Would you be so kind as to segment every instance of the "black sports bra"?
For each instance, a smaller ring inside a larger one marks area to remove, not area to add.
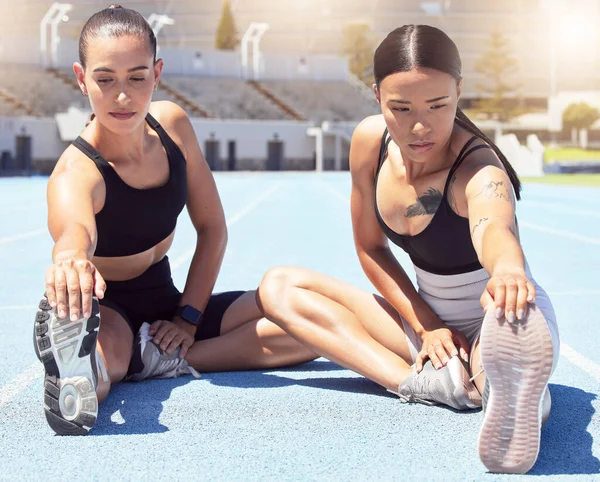
[[[148,250],[170,235],[175,229],[177,218],[186,203],[187,192],[186,162],[182,152],[160,124],[148,113],[146,120],[159,136],[167,154],[170,174],[168,182],[161,186],[148,189],[136,189],[125,183],[110,164],[87,142],[80,136],[72,143],[93,161],[104,178],[106,189],[106,196],[103,208],[95,217],[98,238],[95,256],[108,257],[118,257],[132,255]]]
[[[445,184],[442,200],[430,223],[423,231],[413,236],[398,234],[387,225],[381,216],[377,203],[377,197],[375,193],[375,212],[380,225],[384,233],[392,242],[400,247],[408,254],[415,265],[424,270],[435,274],[448,275],[475,271],[482,268],[472,243],[468,219],[462,217],[455,213],[447,201],[447,192],[450,180],[465,158],[474,151],[484,148],[492,148],[486,144],[469,147],[479,137],[473,136],[465,144],[451,168]],[[385,160],[389,143],[391,138],[386,139],[388,132],[386,128],[382,138],[375,182],[375,192],[381,166]]]

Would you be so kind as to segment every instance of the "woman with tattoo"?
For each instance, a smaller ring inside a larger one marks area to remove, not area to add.
[[[264,314],[311,350],[378,383],[405,401],[447,405],[460,410],[483,406],[485,415],[479,438],[479,456],[489,471],[523,473],[532,467],[538,456],[542,419],[549,414],[550,400],[547,384],[558,358],[559,340],[555,315],[549,297],[533,278],[521,248],[514,201],[520,198],[520,182],[504,155],[457,107],[462,88],[460,56],[454,43],[444,32],[426,25],[408,25],[392,31],[376,50],[374,61],[375,93],[383,114],[365,119],[354,131],[350,154],[352,183],[351,208],[355,245],[363,269],[383,298],[324,275],[301,268],[279,267],[267,272],[256,295]],[[416,289],[391,252],[388,239],[409,253],[418,280]]]

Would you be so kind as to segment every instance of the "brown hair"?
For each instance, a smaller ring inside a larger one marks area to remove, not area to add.
[[[147,40],[155,62],[156,60],[157,43],[155,35],[145,18],[137,11],[130,9],[124,8],[117,4],[112,4],[107,8],[98,12],[88,19],[82,30],[79,41],[79,57],[81,65],[85,68],[88,46],[91,39],[105,36],[116,38],[127,35],[133,35]]]
[[[408,71],[420,67],[434,69],[449,74],[458,81],[462,78],[461,73],[462,64],[458,50],[454,42],[441,30],[428,25],[405,25],[392,31],[377,48],[374,57],[374,71],[375,81],[378,88],[384,78],[395,73]],[[486,142],[496,153],[506,170],[515,191],[516,198],[520,199],[521,184],[514,169],[504,155],[491,139],[486,136],[464,113],[461,109],[457,108],[455,122],[465,129]]]

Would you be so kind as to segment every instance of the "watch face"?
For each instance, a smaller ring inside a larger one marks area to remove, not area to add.
[[[182,309],[180,316],[183,319],[193,324],[197,324],[199,322],[201,315],[200,311],[186,304]]]

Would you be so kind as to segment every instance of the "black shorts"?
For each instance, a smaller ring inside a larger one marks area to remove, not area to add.
[[[181,294],[173,283],[168,257],[166,255],[162,260],[148,268],[143,274],[130,280],[122,281],[106,281],[107,287],[104,298],[99,301],[100,305],[115,310],[125,319],[135,335],[144,322],[152,322],[158,320],[171,320],[179,306]],[[223,316],[228,307],[246,291],[231,291],[212,295],[205,309],[203,319],[195,335],[196,340],[208,339],[219,336]]]

